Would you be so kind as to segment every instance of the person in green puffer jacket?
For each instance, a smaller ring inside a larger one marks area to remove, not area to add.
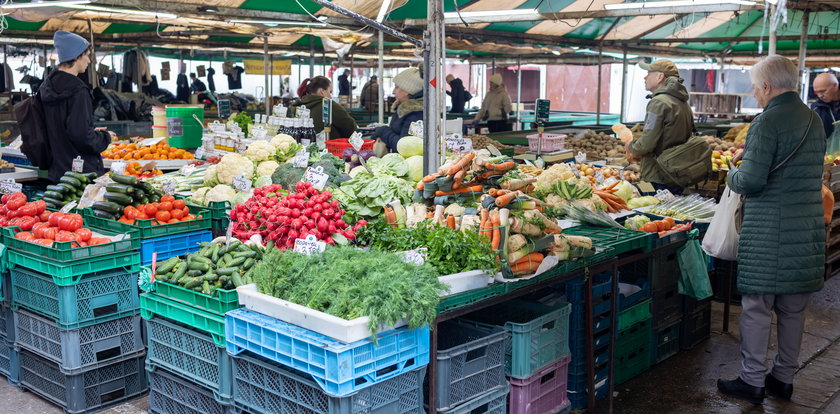
[[[304,106],[310,110],[310,117],[313,121],[316,134],[324,130],[324,125],[322,113],[323,99],[331,99],[332,87],[332,82],[327,78],[323,76],[317,76],[303,81],[298,90],[300,98],[290,104],[291,111],[289,115],[294,116],[298,107]],[[349,138],[351,134],[358,129],[357,125],[346,109],[336,102],[332,101],[331,105],[332,115],[332,121],[329,139]]]
[[[825,257],[825,233],[821,187],[826,140],[819,116],[802,102],[798,95],[799,72],[794,62],[777,55],[773,55],[760,60],[750,72],[755,97],[765,110],[750,125],[741,166],[730,169],[727,178],[731,190],[744,196],[743,221],[738,248],[738,266],[737,287],[742,296],[743,309],[740,319],[742,370],[739,378],[729,381],[718,379],[718,389],[725,394],[759,404],[767,394],[788,401],[793,393],[793,376],[797,369],[806,308],[810,295],[823,288]],[[771,329],[772,309],[777,313],[778,354],[769,375],[765,365]],[[733,166],[738,160],[737,155],[732,161]]]
[[[681,194],[683,189],[672,184],[660,167],[656,159],[665,150],[686,143],[690,137],[694,128],[692,111],[688,103],[689,96],[675,63],[664,58],[649,64],[640,62],[640,67],[649,72],[645,77],[645,88],[652,93],[648,104],[643,135],[625,144],[625,150],[629,160],[637,159],[641,160],[641,180],[651,183],[655,189],[667,189],[674,194]]]

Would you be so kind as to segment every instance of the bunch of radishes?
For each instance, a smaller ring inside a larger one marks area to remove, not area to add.
[[[349,226],[342,218],[346,211],[340,208],[339,202],[333,199],[330,191],[320,191],[312,187],[310,182],[298,182],[294,193],[289,193],[276,184],[254,189],[254,195],[243,204],[236,205],[231,211],[231,219],[233,223],[233,235],[244,242],[259,233],[265,243],[272,242],[278,248],[293,248],[296,239],[313,235],[317,240],[332,244],[343,241],[342,238],[350,241],[355,240],[355,234],[358,227],[366,223],[362,220],[354,226]]]

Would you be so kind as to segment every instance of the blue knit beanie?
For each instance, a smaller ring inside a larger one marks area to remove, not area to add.
[[[83,54],[89,48],[89,42],[82,37],[76,34],[67,31],[59,30],[54,33],[54,45],[58,54],[59,63],[63,63],[74,60]]]

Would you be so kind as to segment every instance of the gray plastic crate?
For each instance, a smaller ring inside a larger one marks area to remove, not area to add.
[[[510,385],[506,382],[505,385],[499,387],[454,408],[446,411],[440,411],[441,414],[507,414],[507,398],[509,393]]]
[[[13,385],[17,385],[19,381],[20,366],[19,357],[19,353],[15,348],[13,343],[7,342],[0,337],[0,375],[6,376],[9,383]]]
[[[15,332],[13,314],[11,307],[7,304],[0,304],[0,336],[4,337],[6,342],[13,343],[15,339]]]
[[[66,413],[79,413],[92,411],[122,402],[145,392],[148,388],[145,372],[143,366],[144,357],[125,359],[74,375],[66,375],[60,372],[58,365],[25,350],[20,350],[20,387],[34,393],[63,408]]]
[[[223,404],[215,400],[214,393],[210,390],[182,377],[163,369],[148,370],[150,394],[150,413],[157,414],[230,414],[234,412],[232,406]]]
[[[507,331],[501,327],[479,327],[462,324],[457,321],[451,321],[438,326],[438,343],[436,381],[437,397],[436,406],[439,411],[447,410],[473,398],[481,395],[505,383],[505,349],[508,336]]]
[[[57,327],[56,322],[21,309],[14,312],[16,339],[16,346],[30,351],[59,364],[62,373],[71,375],[107,364],[122,357],[139,356],[145,354],[145,347],[141,337],[141,317],[137,315],[113,320],[73,330],[62,330]]]
[[[264,414],[302,414],[309,413],[334,414],[423,414],[423,383],[426,367],[405,373],[363,389],[347,397],[333,397],[326,394],[315,381],[301,372],[288,370],[269,361],[249,353],[243,353],[232,357],[234,377],[233,385],[234,401],[237,409]]]

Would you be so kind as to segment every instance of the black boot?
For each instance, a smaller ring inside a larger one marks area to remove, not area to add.
[[[718,379],[717,384],[719,391],[726,395],[747,401],[756,404],[761,404],[765,396],[765,388],[752,386],[746,383],[740,378],[740,377],[733,380],[726,380]]]
[[[768,394],[777,398],[787,401],[791,400],[793,389],[793,384],[784,383],[776,378],[771,373],[766,376],[765,384]]]

